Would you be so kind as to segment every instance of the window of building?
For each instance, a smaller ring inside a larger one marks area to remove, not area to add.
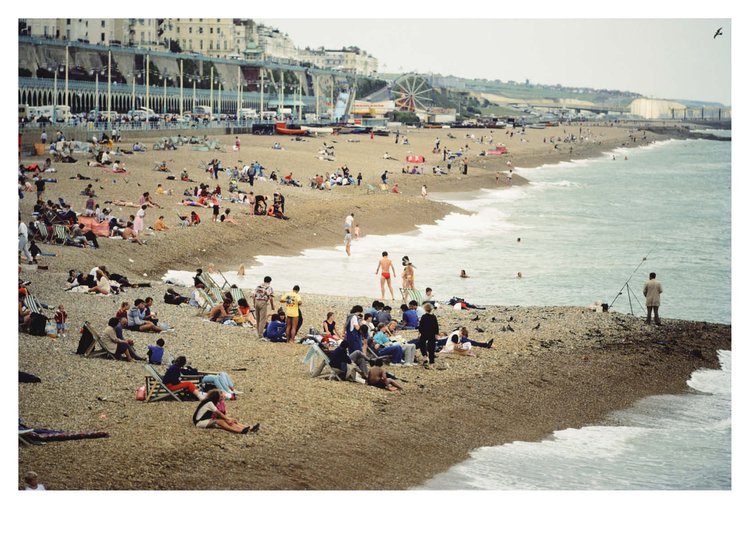
[[[188,28],[188,33],[191,34],[192,34],[192,30],[193,30],[192,26]]]
[[[176,29],[176,33],[179,34],[180,32],[180,28],[181,30],[180,26],[177,26]]]
[[[101,23],[101,27],[104,28],[105,26],[105,20],[102,20]]]
[[[106,43],[106,33],[103,32],[99,35],[101,35],[100,42],[104,43],[105,41]]]
[[[198,29],[198,33],[201,34],[203,34],[203,27],[199,27]]]
[[[199,50],[201,50],[202,51],[204,47],[203,41],[202,38],[199,42]]]
[[[210,33],[213,34],[214,32],[214,28],[210,28]]]

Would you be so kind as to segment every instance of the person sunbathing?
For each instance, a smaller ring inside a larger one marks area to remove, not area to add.
[[[194,425],[198,428],[219,428],[228,431],[241,434],[256,433],[260,430],[260,423],[256,423],[253,427],[243,425],[233,418],[227,416],[224,402],[226,396],[224,392],[218,389],[212,389],[206,393],[196,409],[192,418]]]
[[[111,201],[106,201],[103,203],[108,204],[112,204],[118,206],[124,206],[129,207],[140,208],[141,206],[142,205],[138,204],[128,201],[120,199],[115,199]]]
[[[117,173],[126,173],[127,171],[124,167],[120,162],[121,161],[117,160],[112,164],[112,172]]]

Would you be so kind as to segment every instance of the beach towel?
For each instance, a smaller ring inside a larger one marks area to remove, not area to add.
[[[31,428],[27,426],[19,418],[19,431],[27,431],[24,435],[24,439],[31,443],[38,443],[54,441],[61,441],[110,437],[107,432],[76,432],[38,428]],[[33,431],[28,432],[29,429]]]

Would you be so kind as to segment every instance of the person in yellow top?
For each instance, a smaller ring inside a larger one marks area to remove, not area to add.
[[[164,216],[162,215],[161,214],[155,223],[154,226],[155,231],[165,231],[169,229],[164,220]]]
[[[300,314],[299,307],[302,303],[301,297],[298,295],[300,289],[299,285],[295,285],[292,291],[287,293],[282,296],[281,301],[285,306],[287,319],[286,326],[286,334],[287,342],[293,343],[297,332],[299,318]]]

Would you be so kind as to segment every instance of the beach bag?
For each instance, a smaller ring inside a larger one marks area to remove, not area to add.
[[[137,389],[136,396],[136,400],[139,401],[145,401],[146,397],[146,386],[142,386]]]
[[[46,336],[46,326],[48,321],[47,317],[43,315],[38,313],[32,312],[31,317],[29,328],[29,334],[39,336]]]

